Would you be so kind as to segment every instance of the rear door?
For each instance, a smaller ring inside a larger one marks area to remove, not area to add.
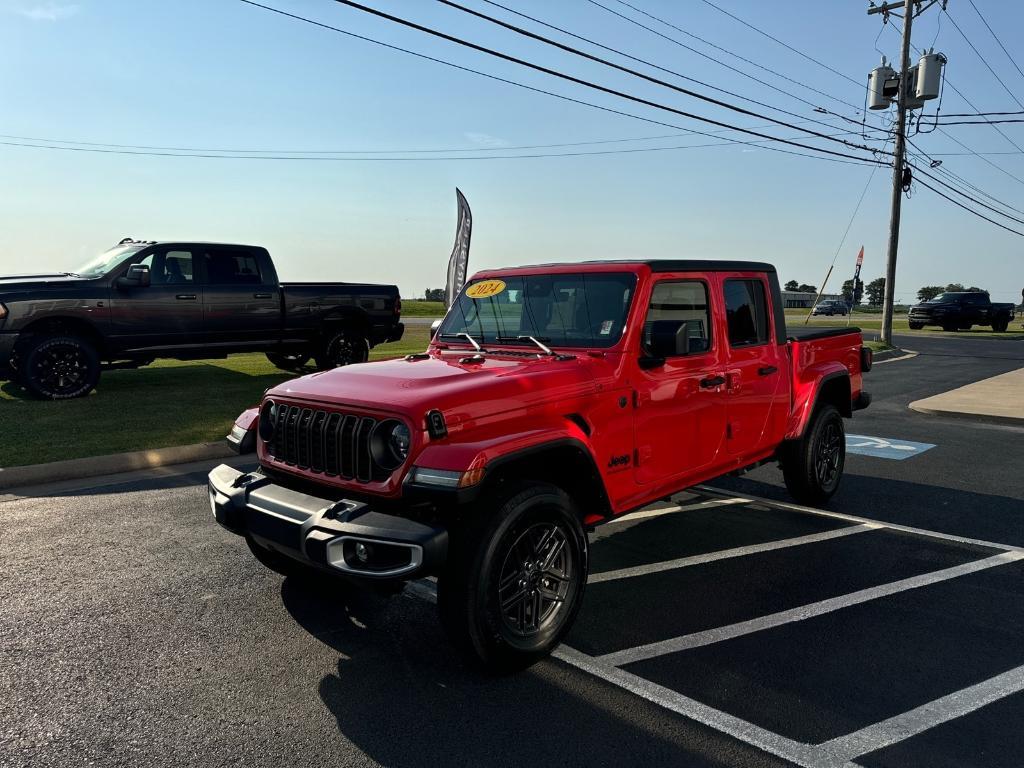
[[[265,253],[258,249],[238,246],[204,245],[200,247],[200,264],[205,283],[204,337],[207,344],[227,349],[264,348],[273,345],[278,338],[282,315],[280,294],[276,276]]]
[[[150,285],[144,287],[112,288],[110,296],[111,342],[119,350],[157,350],[189,347],[200,342],[202,337],[204,292],[195,272],[196,260],[194,249],[189,246],[166,246],[146,250],[126,264],[118,276],[127,272],[128,267],[133,264],[143,264],[150,267]]]
[[[740,463],[762,452],[763,446],[775,446],[784,434],[788,403],[787,370],[785,356],[785,346],[778,343],[771,308],[772,292],[765,273],[736,273],[722,276],[722,293],[727,329],[725,370],[727,399],[727,451]]]
[[[635,477],[638,484],[662,483],[700,472],[719,461],[724,442],[726,421],[725,380],[721,358],[724,342],[714,330],[713,298],[715,294],[714,276],[678,274],[665,276],[654,283],[649,296],[642,337],[645,344],[650,324],[657,320],[687,323],[689,354],[666,358],[664,364],[649,369],[639,368],[636,381],[635,435],[637,450]]]

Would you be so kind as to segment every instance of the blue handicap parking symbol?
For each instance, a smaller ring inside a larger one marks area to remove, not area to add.
[[[848,453],[858,454],[887,459],[902,460],[918,455],[934,447],[934,444],[921,443],[904,440],[884,438],[852,434],[846,434],[846,448]]]

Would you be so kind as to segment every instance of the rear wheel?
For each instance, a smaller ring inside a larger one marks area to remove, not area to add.
[[[309,361],[311,356],[307,353],[277,353],[271,352],[266,354],[267,359],[276,367],[282,370],[292,372],[299,371]]]
[[[1007,319],[1001,319],[993,322],[992,327],[993,331],[998,332],[1004,332],[1007,330],[1009,322]]]
[[[323,370],[340,367],[347,365],[366,362],[368,358],[369,346],[365,337],[351,329],[342,329],[329,336],[321,351],[316,357],[317,367]]]
[[[786,487],[797,502],[813,505],[826,503],[838,489],[845,462],[845,435],[843,419],[838,410],[830,403],[817,408],[801,439],[787,443],[782,450],[782,465]]]
[[[954,323],[946,323],[942,325],[943,330],[947,332],[956,332],[958,329],[958,325]]]
[[[452,540],[449,559],[439,581],[438,605],[441,619],[448,636],[469,663],[498,674],[519,670],[548,655],[570,628],[582,601],[587,575],[587,544],[576,507],[562,489],[541,482],[521,485],[498,500],[496,510],[480,510],[470,525]]]
[[[45,336],[28,342],[23,353],[19,353],[18,367],[20,383],[34,396],[52,400],[61,400],[85,396],[97,385],[100,375],[100,361],[96,350],[87,340],[72,336]]]

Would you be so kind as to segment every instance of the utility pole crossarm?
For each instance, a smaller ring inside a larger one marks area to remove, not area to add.
[[[909,3],[905,3],[904,0],[898,0],[895,2],[886,3],[880,6],[870,6],[867,12],[869,15],[881,13],[887,13],[893,10],[904,8],[906,7],[909,12]]]

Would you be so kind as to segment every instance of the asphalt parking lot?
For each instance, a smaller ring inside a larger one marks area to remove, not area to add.
[[[0,498],[0,765],[438,765],[1019,766],[1024,753],[1024,429],[925,416],[906,409],[910,401],[1024,366],[1024,345],[1012,342],[915,337],[898,340],[918,356],[877,366],[867,379],[876,402],[848,424],[850,452],[842,488],[826,511],[791,505],[776,470],[768,466],[740,478],[725,478],[600,528],[592,536],[592,575],[579,621],[555,657],[520,675],[494,680],[466,672],[452,655],[434,616],[430,581],[389,598],[332,588],[308,589],[260,568],[241,543],[210,520],[202,466],[123,479],[86,488],[52,487]]]

